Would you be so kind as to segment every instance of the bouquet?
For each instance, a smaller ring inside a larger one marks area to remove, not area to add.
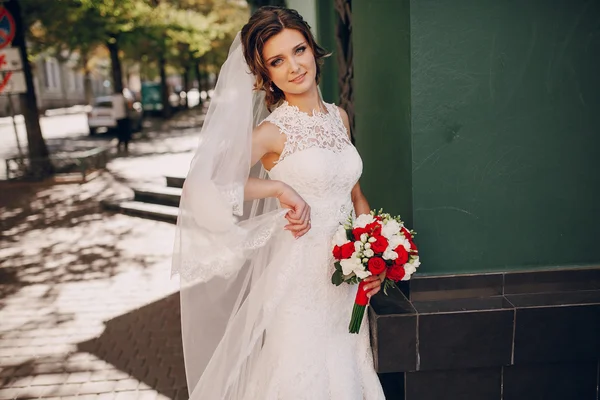
[[[409,279],[416,270],[420,264],[417,248],[413,240],[415,232],[407,229],[399,216],[392,216],[380,210],[361,215],[354,220],[351,215],[347,222],[339,227],[333,238],[333,255],[335,259],[335,271],[332,277],[332,283],[338,286],[345,282],[349,284],[358,284],[358,289],[349,327],[350,333],[358,333],[368,301],[367,295],[364,289],[364,279],[372,275],[379,275],[386,272],[386,277],[382,284],[385,295],[390,287],[396,287],[396,282]]]

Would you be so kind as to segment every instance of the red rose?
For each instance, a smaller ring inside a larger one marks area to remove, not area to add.
[[[355,251],[354,242],[350,242],[345,244],[341,247],[341,253],[342,259],[349,259]]]
[[[371,243],[371,249],[376,253],[382,253],[387,249],[388,245],[388,241],[385,237],[381,236],[377,237],[375,242]]]
[[[387,272],[386,277],[392,280],[397,282],[401,280],[405,275],[405,271],[403,266],[395,264],[390,268],[389,268]]]
[[[341,247],[336,245],[333,250],[333,257],[338,260],[341,260],[342,258],[342,252]]]
[[[409,255],[404,246],[400,245],[394,251],[398,254],[398,258],[393,262],[397,265],[403,266],[408,260],[409,259]]]
[[[375,275],[378,275],[382,273],[386,270],[386,264],[384,260],[382,258],[378,257],[374,257],[368,260],[368,268],[371,273]]]
[[[380,236],[382,227],[381,226],[377,221],[375,221],[365,226],[365,230],[372,236]]]
[[[361,240],[361,236],[363,233],[367,233],[366,229],[364,228],[357,227],[352,230],[353,235],[356,241],[360,241]]]
[[[401,230],[405,238],[409,241],[410,245],[410,247],[412,250],[416,250],[416,246],[414,242],[413,241],[413,237],[411,233],[404,227],[402,227]]]

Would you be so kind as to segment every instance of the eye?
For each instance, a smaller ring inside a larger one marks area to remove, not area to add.
[[[280,58],[276,59],[271,62],[271,66],[275,67],[281,64],[284,61]]]
[[[306,50],[306,46],[302,46],[300,47],[296,50],[296,54],[301,54]]]

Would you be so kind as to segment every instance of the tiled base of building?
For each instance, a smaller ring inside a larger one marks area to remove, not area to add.
[[[600,267],[475,275],[422,277],[416,278],[393,295],[374,298],[370,314],[375,362],[388,400],[538,400],[599,400],[600,364]]]

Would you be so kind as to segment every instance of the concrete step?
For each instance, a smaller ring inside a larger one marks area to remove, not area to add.
[[[181,188],[169,187],[140,187],[136,188],[133,188],[134,194],[134,201],[170,206],[177,207],[179,206],[182,190]]]
[[[185,180],[185,177],[165,176],[166,180],[166,183],[167,187],[180,188],[182,188]]]
[[[113,202],[105,201],[101,203],[105,209],[114,211],[133,216],[160,221],[176,224],[178,213],[178,208],[164,205],[139,202],[137,201],[131,201]]]

